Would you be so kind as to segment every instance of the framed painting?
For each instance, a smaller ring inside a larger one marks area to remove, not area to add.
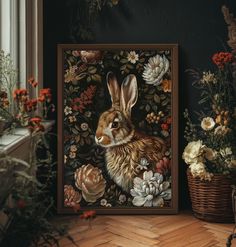
[[[109,45],[105,44],[93,45],[60,44],[58,48],[58,202],[58,213],[74,213],[73,209],[79,205],[82,209],[93,209],[99,214],[172,214],[177,213],[178,207],[178,48],[177,44],[149,45],[130,44],[124,45]]]

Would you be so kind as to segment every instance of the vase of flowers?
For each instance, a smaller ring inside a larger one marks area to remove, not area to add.
[[[232,190],[231,185],[236,184],[236,113],[236,102],[235,87],[232,75],[232,68],[236,60],[234,54],[226,52],[220,52],[212,55],[212,60],[217,68],[214,72],[208,71],[201,72],[191,70],[194,80],[193,84],[200,92],[201,98],[199,102],[202,111],[197,114],[199,123],[193,123],[187,110],[183,113],[186,120],[185,137],[188,143],[183,152],[183,159],[188,166],[187,174],[191,200],[192,200],[192,206],[195,216],[204,220],[218,222],[228,222],[233,221],[233,217],[231,197]]]

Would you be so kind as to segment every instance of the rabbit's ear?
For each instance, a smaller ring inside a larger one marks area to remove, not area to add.
[[[120,105],[120,87],[115,76],[112,72],[108,72],[107,77],[107,84],[111,98],[112,102],[112,106],[115,107],[119,107]]]
[[[126,113],[127,116],[131,116],[131,110],[137,101],[138,97],[138,89],[136,76],[132,74],[129,74],[124,80],[121,86],[121,97],[120,102],[123,112]]]

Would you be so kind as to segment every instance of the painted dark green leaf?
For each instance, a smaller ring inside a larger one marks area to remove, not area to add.
[[[74,89],[72,85],[69,87],[69,92],[72,93],[73,93]]]
[[[79,73],[76,77],[76,78],[78,81],[84,79],[86,76],[86,74],[82,73],[80,75]]]
[[[93,66],[92,66],[88,68],[88,72],[91,74],[95,74],[97,70],[97,68]]]
[[[81,138],[80,140],[80,144],[82,147],[85,143],[83,138]]]
[[[139,107],[141,111],[142,110],[144,109],[144,105],[142,105]]]
[[[159,104],[161,100],[159,96],[160,95],[154,94],[154,101],[158,104]]]
[[[72,80],[72,85],[76,86],[78,83],[77,79],[76,81],[75,79],[73,82]]]
[[[164,106],[165,106],[169,103],[169,99],[168,98],[166,99],[163,101],[162,101],[161,105]]]
[[[147,94],[146,93],[145,98],[148,100],[152,100],[153,99],[153,95]]]
[[[127,68],[132,69],[135,67],[131,64],[127,64]]]
[[[79,134],[78,130],[74,129],[76,128],[71,128],[72,133],[77,135],[78,134]]]
[[[89,75],[87,78],[87,82],[91,82],[91,77]]]
[[[85,132],[81,133],[81,136],[86,137],[88,137],[89,133],[88,131],[83,131]]]
[[[156,105],[152,105],[152,109],[156,114],[158,110],[158,106]]]
[[[96,74],[91,76],[93,78],[91,79],[97,82],[101,82],[102,80],[101,76],[99,74]]]
[[[151,109],[151,108],[149,104],[148,103],[145,107],[145,109],[148,113]]]
[[[75,60],[76,59],[72,56],[71,57],[70,55],[69,60],[72,64]]]
[[[125,70],[126,69],[126,65],[124,65],[120,67],[120,70]]]
[[[129,61],[125,58],[123,58],[119,61],[122,63],[127,63]]]
[[[148,93],[150,94],[154,94],[155,92],[155,88],[151,88]]]
[[[87,138],[86,137],[85,142],[87,145],[91,145],[91,139]]]
[[[166,96],[165,94],[161,94],[160,97],[161,100],[163,100],[167,97]]]

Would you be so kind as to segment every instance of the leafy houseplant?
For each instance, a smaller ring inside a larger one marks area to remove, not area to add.
[[[0,173],[1,178],[0,203],[0,208],[8,217],[8,221],[6,225],[0,227],[0,245],[4,247],[15,246],[29,246],[31,243],[34,246],[45,246],[45,244],[54,243],[58,243],[57,236],[66,233],[63,227],[54,226],[49,220],[54,201],[50,193],[50,189],[55,176],[53,170],[53,166],[50,153],[44,141],[45,138],[43,132],[38,132],[31,141],[30,163],[10,157],[4,156],[0,159],[1,164]],[[33,155],[35,150],[38,152],[43,151],[40,156],[42,158],[37,158]],[[6,201],[10,196],[12,199],[12,203],[7,205]],[[42,245],[39,245],[39,240],[41,240]]]

